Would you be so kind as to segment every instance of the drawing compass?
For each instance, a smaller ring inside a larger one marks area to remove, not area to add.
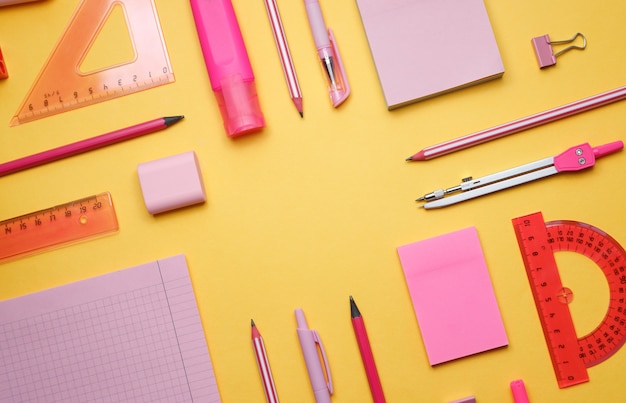
[[[470,177],[463,179],[461,184],[450,188],[436,190],[417,199],[416,202],[427,202],[421,206],[427,209],[444,207],[491,193],[546,177],[563,172],[579,171],[594,166],[597,158],[604,156],[623,149],[623,141],[617,141],[600,146],[592,147],[587,143],[572,147],[560,154],[482,177],[474,179]]]

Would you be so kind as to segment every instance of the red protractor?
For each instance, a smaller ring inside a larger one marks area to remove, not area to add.
[[[602,271],[607,281],[610,296],[607,311],[602,321],[591,333],[578,338],[581,358],[588,368],[600,363],[616,353],[626,340],[626,251],[609,235],[603,231],[588,224],[572,221],[559,220],[547,222],[548,242],[554,252],[561,251],[568,251],[582,254],[596,263]],[[565,303],[572,302],[570,297]],[[566,294],[569,289],[565,289]]]
[[[559,386],[562,388],[575,385],[590,380],[586,368],[600,363],[616,353],[626,340],[626,253],[616,240],[600,229],[581,222],[560,220],[544,222],[541,212],[513,219],[513,224],[546,341]],[[573,300],[573,291],[562,283],[554,255],[558,251],[567,251],[577,253],[587,257],[600,268],[606,280],[609,292],[609,298],[607,310],[600,324],[590,333],[581,337],[577,336],[568,304]]]

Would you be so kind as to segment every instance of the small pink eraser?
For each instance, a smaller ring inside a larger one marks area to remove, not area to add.
[[[195,152],[191,151],[181,154],[172,156],[149,162],[143,163],[138,166],[138,174],[145,204],[150,214],[156,214],[195,204],[206,202],[205,190],[197,158]]]
[[[451,403],[476,403],[475,397],[474,396],[470,396],[468,397],[450,402]]]

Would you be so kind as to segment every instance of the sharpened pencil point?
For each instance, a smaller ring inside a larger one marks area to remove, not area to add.
[[[361,314],[352,296],[350,296],[350,302],[351,316],[352,318],[356,318],[361,316]]]
[[[178,115],[180,116],[174,116],[164,117],[164,122],[166,126],[170,126],[179,121],[183,119],[185,117],[182,115]]]
[[[253,319],[251,319],[251,326],[254,327],[255,327],[255,323]]]

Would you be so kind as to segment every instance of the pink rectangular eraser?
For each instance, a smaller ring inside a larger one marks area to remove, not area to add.
[[[508,341],[477,231],[474,226],[399,247],[398,252],[429,361],[433,365],[508,345]]]
[[[181,154],[172,156],[149,162],[143,163],[138,166],[138,173],[145,204],[151,215],[207,201],[205,191],[197,158],[195,152],[191,151]]]
[[[474,396],[470,396],[465,398],[456,400],[449,403],[476,403],[476,400]]]

